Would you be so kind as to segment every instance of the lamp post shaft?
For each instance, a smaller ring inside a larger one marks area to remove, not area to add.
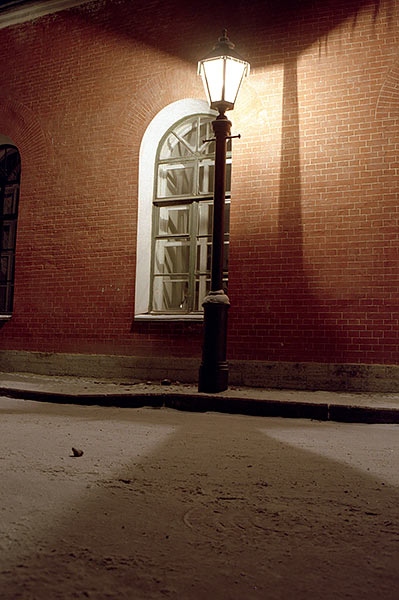
[[[224,228],[226,169],[226,152],[227,140],[230,135],[231,123],[222,112],[212,124],[216,141],[214,185],[213,224],[212,241],[211,290],[204,300],[203,304],[204,310],[204,335],[202,361],[199,373],[199,382],[198,391],[203,392],[220,392],[228,388],[228,365],[226,359],[227,335],[227,313],[229,306],[229,300],[223,289]]]
[[[219,118],[212,122],[213,129],[215,134],[216,144],[214,182],[214,196],[213,219],[212,247],[211,291],[219,290],[223,289],[223,276],[224,242],[225,198],[226,174],[226,160],[227,138],[230,134],[231,122],[223,115],[224,118]]]

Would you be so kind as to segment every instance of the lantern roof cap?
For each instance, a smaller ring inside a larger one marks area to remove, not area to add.
[[[218,37],[218,41],[213,48],[205,57],[201,59],[200,63],[201,62],[215,58],[226,56],[245,62],[247,62],[239,53],[234,50],[235,46],[233,42],[231,42],[227,34],[227,30],[223,29],[222,36]]]

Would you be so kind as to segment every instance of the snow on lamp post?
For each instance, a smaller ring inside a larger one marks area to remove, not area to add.
[[[204,332],[202,362],[200,367],[198,391],[203,392],[218,392],[228,389],[228,364],[226,358],[227,334],[227,314],[230,302],[223,288],[224,219],[226,174],[226,152],[227,140],[237,136],[230,136],[231,124],[224,112],[233,109],[243,80],[249,74],[249,64],[239,56],[224,30],[213,50],[198,63],[198,71],[202,78],[210,107],[220,112],[212,124],[216,143],[214,181],[211,281],[211,288],[203,303],[204,311]]]

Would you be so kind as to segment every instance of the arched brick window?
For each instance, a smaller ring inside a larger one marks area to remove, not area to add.
[[[202,302],[210,287],[211,246],[215,147],[215,142],[208,142],[213,136],[210,116],[198,114],[189,116],[174,124],[164,136],[159,145],[155,169],[155,178],[153,209],[153,233],[150,311],[154,313],[173,314],[197,314],[202,312]],[[226,204],[225,245],[225,281],[227,286],[229,200]],[[228,152],[226,192],[230,196],[231,151],[229,142]]]
[[[21,166],[20,155],[16,147],[8,144],[2,144],[0,147],[0,316],[5,317],[11,316],[13,308],[15,251],[18,209]]]
[[[144,134],[140,150],[135,305],[135,321],[203,321],[202,301],[209,287],[210,271],[213,190],[214,143],[203,140],[213,138],[211,122],[217,115],[204,100],[192,99],[183,99],[166,106],[150,122]],[[228,223],[230,192],[231,147],[229,142],[227,163],[226,220],[225,283],[227,283]]]

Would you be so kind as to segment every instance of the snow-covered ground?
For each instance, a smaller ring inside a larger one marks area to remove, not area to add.
[[[325,423],[301,420],[271,419],[234,415],[186,413],[165,409],[131,409],[67,406],[0,398],[0,600],[68,600],[76,598],[135,600],[167,598],[190,600],[236,600],[269,599],[291,600],[392,599],[399,598],[399,426]],[[72,447],[83,450],[83,456],[73,456]]]

